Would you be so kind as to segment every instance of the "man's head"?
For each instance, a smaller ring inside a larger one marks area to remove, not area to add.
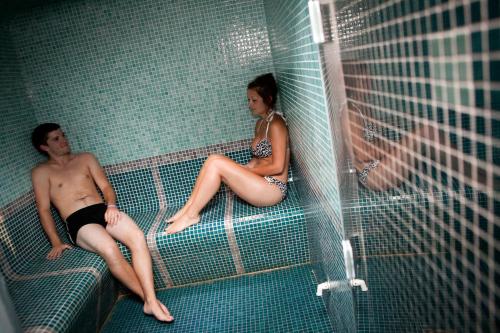
[[[53,123],[43,123],[35,128],[32,133],[32,137],[31,137],[33,146],[41,153],[47,156],[55,155],[56,156],[67,154],[70,152],[70,148],[67,140],[66,140],[64,132],[61,130],[60,125]]]

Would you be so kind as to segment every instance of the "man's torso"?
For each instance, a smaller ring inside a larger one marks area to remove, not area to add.
[[[64,220],[74,212],[87,206],[102,202],[102,199],[98,192],[91,173],[87,159],[85,154],[75,154],[71,160],[63,167],[57,165],[46,163],[40,166],[48,174],[50,200],[57,209]]]

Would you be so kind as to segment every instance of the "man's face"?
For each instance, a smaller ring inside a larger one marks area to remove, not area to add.
[[[47,141],[46,145],[42,145],[41,148],[46,151],[49,155],[60,156],[65,155],[70,153],[70,147],[68,141],[65,136],[64,132],[60,129],[58,129],[48,133],[47,137]]]

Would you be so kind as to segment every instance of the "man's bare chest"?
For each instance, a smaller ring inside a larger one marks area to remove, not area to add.
[[[55,168],[50,172],[49,179],[50,186],[51,192],[57,192],[70,189],[74,190],[82,187],[86,187],[94,183],[93,182],[89,169],[82,166],[76,165],[74,166],[67,166],[63,168]]]

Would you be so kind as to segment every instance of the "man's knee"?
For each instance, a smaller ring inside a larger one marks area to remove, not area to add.
[[[115,241],[109,241],[104,244],[98,248],[96,252],[107,262],[115,262],[123,259],[123,256],[118,247],[118,246]]]
[[[138,227],[137,230],[133,231],[129,236],[129,244],[126,244],[131,250],[145,248],[147,248],[147,245],[144,234]]]

